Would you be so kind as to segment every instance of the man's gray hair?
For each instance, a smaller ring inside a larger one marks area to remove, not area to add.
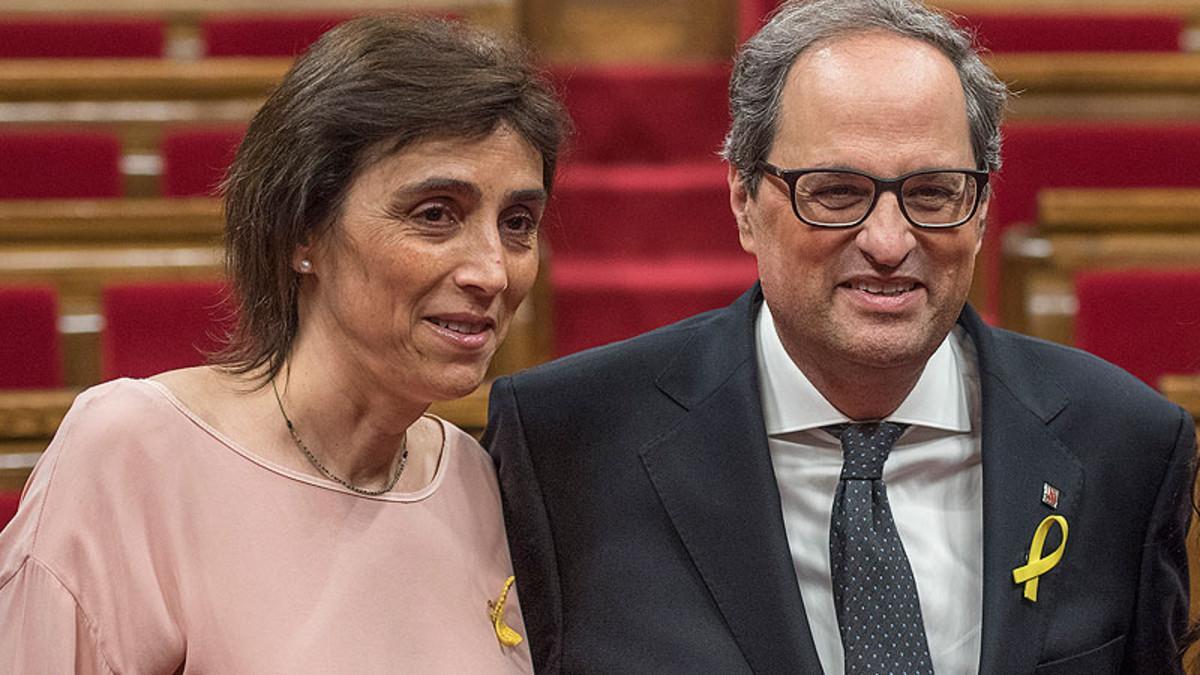
[[[981,60],[972,35],[940,13],[915,0],[790,0],[782,5],[762,28],[742,46],[735,60],[730,87],[731,128],[724,142],[722,156],[737,168],[748,193],[755,194],[761,175],[758,164],[766,159],[774,141],[781,97],[791,66],[804,50],[821,41],[876,30],[887,31],[930,44],[940,50],[955,66],[964,91],[970,135],[977,168],[996,172],[1001,166],[1001,118],[1008,94],[1007,88]]]

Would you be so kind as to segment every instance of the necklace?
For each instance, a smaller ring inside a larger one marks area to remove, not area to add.
[[[289,432],[296,445],[311,464],[326,478],[335,482],[356,493],[369,496],[378,496],[391,491],[398,481],[404,470],[408,459],[407,436],[407,431],[402,440],[399,460],[393,474],[383,487],[377,490],[363,488],[353,484],[329,471],[306,446],[299,436],[292,422],[284,409],[274,377],[271,382],[276,400]]]

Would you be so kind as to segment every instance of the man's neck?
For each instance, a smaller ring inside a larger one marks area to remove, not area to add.
[[[793,354],[791,350],[787,350],[793,361],[823,397],[842,413],[853,420],[876,420],[885,418],[896,410],[914,389],[924,370],[924,362],[913,365],[886,366],[841,362],[830,359],[808,359],[802,354]]]

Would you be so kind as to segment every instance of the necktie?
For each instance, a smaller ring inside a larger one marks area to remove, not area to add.
[[[850,675],[884,673],[933,674],[916,587],[910,566],[892,516],[882,475],[883,466],[893,445],[905,429],[904,425],[882,422],[878,423],[837,425],[825,429],[840,439],[843,450],[843,466],[833,505],[830,533],[830,553],[832,585],[840,633],[845,655],[845,672]]]

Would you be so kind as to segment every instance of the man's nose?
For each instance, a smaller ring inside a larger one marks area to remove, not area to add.
[[[869,260],[882,267],[895,268],[900,266],[917,244],[911,224],[903,214],[897,197],[890,192],[880,195],[873,211],[863,223],[855,240],[858,247]]]

